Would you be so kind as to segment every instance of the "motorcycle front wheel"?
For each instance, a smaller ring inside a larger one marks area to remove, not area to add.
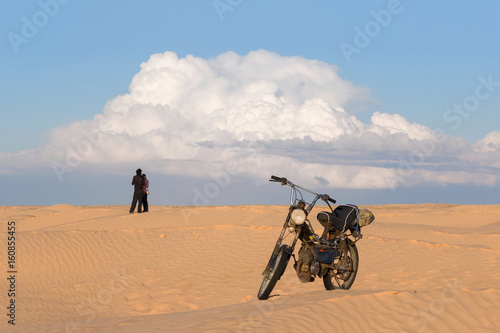
[[[288,245],[284,245],[280,247],[280,248],[276,256],[273,258],[271,260],[268,271],[264,278],[258,293],[258,300],[264,300],[268,299],[270,294],[277,282],[283,274],[287,266],[289,260],[291,256],[291,249]]]
[[[326,290],[342,289],[346,290],[351,287],[355,279],[358,270],[359,258],[357,249],[355,244],[348,241],[347,251],[342,254],[338,261],[334,264],[334,268],[329,269],[328,273],[323,277],[323,282]]]

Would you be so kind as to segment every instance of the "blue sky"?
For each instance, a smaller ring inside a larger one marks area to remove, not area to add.
[[[336,1],[251,1],[247,0],[195,1],[112,1],[42,0],[38,1],[5,1],[0,4],[0,55],[0,108],[3,120],[0,135],[0,154],[40,149],[51,144],[51,132],[56,128],[91,119],[102,112],[107,102],[128,92],[132,79],[140,70],[141,63],[147,62],[151,55],[171,51],[183,58],[190,54],[209,61],[231,50],[242,57],[255,50],[265,50],[283,57],[298,56],[336,66],[342,79],[368,91],[366,99],[358,103],[355,97],[341,107],[367,125],[375,112],[400,115],[409,121],[432,129],[441,128],[446,133],[472,144],[500,128],[500,91],[494,90],[455,130],[443,117],[445,111],[474,93],[480,78],[500,81],[500,44],[498,40],[500,3],[492,1],[374,1],[358,2]],[[47,18],[25,42],[14,46],[13,35],[22,36],[27,21],[32,23]],[[356,44],[356,33],[376,26],[367,46]],[[359,51],[347,57],[341,48],[342,42],[356,47]],[[375,19],[382,13],[391,13],[383,25]],[[23,204],[22,199],[14,202],[6,200],[11,204]],[[393,200],[398,195],[388,195],[386,200]],[[63,199],[55,197],[42,204]]]

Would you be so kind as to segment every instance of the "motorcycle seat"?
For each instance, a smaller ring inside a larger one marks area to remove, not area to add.
[[[324,211],[317,213],[317,218],[324,228],[332,227],[343,232],[354,226],[357,221],[357,208],[350,206],[342,205],[335,208],[333,212]]]

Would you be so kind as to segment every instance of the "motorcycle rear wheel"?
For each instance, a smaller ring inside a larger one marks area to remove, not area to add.
[[[262,283],[258,293],[258,300],[265,300],[269,298],[269,296],[276,284],[283,274],[287,266],[289,260],[291,256],[291,249],[288,245],[284,245],[280,247],[277,255],[271,259],[271,261],[268,272],[265,276]]]
[[[346,267],[341,267],[338,264],[336,269],[330,269],[327,274],[323,278],[323,282],[326,290],[342,289],[346,290],[351,287],[356,277],[358,269],[359,262],[359,258],[357,249],[354,243],[348,242],[348,249],[347,253],[342,254],[341,260],[345,258]]]

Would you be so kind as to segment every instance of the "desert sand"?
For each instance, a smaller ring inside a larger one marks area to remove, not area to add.
[[[290,264],[268,301],[259,301],[256,296],[262,280],[261,272],[266,265],[287,213],[287,206],[247,206],[201,207],[152,206],[147,214],[128,214],[128,206],[73,206],[69,205],[0,207],[0,259],[3,277],[0,286],[1,321],[0,331],[9,332],[500,332],[500,205],[477,206],[423,204],[367,206],[375,215],[375,221],[362,230],[364,238],[357,243],[360,259],[358,275],[351,289],[326,291],[321,280],[306,284],[300,283]],[[16,232],[15,326],[8,324],[9,288],[7,258],[7,223],[15,220]],[[315,217],[320,208],[316,208],[310,218],[318,234],[322,231]]]

